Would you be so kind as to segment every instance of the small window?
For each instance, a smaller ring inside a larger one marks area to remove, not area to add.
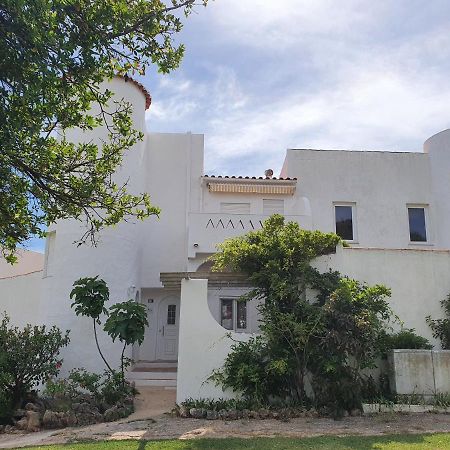
[[[335,226],[336,234],[345,240],[351,241],[355,240],[354,226],[353,213],[353,205],[335,205]]]
[[[220,206],[220,212],[224,214],[250,214],[250,203],[221,203]]]
[[[247,302],[239,299],[221,299],[221,326],[228,330],[241,331],[245,331],[247,328]]]
[[[263,214],[266,215],[280,214],[284,215],[284,200],[282,199],[263,199]]]
[[[168,305],[167,312],[167,325],[175,325],[176,323],[176,305],[171,305]]]
[[[409,228],[410,234],[410,242],[427,242],[426,222],[425,213],[425,207],[408,207]]]

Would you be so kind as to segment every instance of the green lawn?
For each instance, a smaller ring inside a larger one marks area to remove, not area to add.
[[[46,450],[62,449],[67,450],[160,450],[231,450],[235,449],[260,450],[274,449],[279,450],[302,449],[327,450],[380,449],[385,450],[410,449],[425,450],[450,449],[450,434],[393,435],[374,437],[361,437],[357,436],[345,437],[324,437],[297,439],[281,438],[228,439],[210,439],[155,441],[113,441],[93,443],[71,444],[51,446],[33,447],[33,449]]]

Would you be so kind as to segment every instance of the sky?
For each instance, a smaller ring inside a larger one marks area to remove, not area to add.
[[[423,142],[430,136],[448,127],[450,122],[450,2],[446,0],[370,0],[211,0],[207,8],[198,7],[197,12],[188,18],[178,38],[187,48],[181,68],[169,75],[149,73],[143,81],[151,93],[153,102],[147,114],[147,126],[151,132],[192,132],[205,134],[205,173],[236,175],[262,175],[267,167],[279,174],[286,148],[309,148],[406,151],[421,151]]]
[[[421,151],[423,143],[428,137],[450,126],[450,2],[445,0],[211,0],[207,8],[197,7],[196,12],[184,21],[185,27],[176,39],[186,46],[185,57],[179,69],[168,75],[161,75],[150,69],[142,81],[152,95],[152,104],[146,115],[148,130],[154,132],[191,132],[205,134],[205,174],[261,176],[268,167],[279,174],[287,148],[347,149],[362,150]],[[42,240],[34,240],[29,242],[29,249],[43,250]]]

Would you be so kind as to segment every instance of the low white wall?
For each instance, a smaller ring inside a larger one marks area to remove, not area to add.
[[[343,248],[338,246],[336,253],[319,259],[315,265],[320,271],[337,270],[343,274],[369,284],[384,284],[392,290],[392,296],[388,302],[407,328],[415,328],[417,333],[429,339],[439,349],[439,342],[432,338],[431,331],[424,319],[428,315],[437,318],[444,316],[439,302],[450,292],[450,251],[444,251]],[[220,326],[212,315],[208,306],[207,280],[183,280],[181,295],[180,334],[178,370],[177,402],[181,402],[189,397],[198,398],[222,398],[231,396],[232,392],[224,392],[206,380],[213,370],[221,367],[230,349],[232,341],[226,337],[227,331]],[[425,371],[420,377],[424,380],[424,385],[435,385],[432,375]],[[232,338],[238,340],[248,339],[250,335],[245,335],[233,333]],[[445,385],[436,378],[436,385]],[[400,328],[400,324],[396,322],[395,327]]]
[[[177,404],[188,398],[231,398],[235,395],[230,391],[224,391],[207,380],[213,371],[221,367],[229,351],[234,340],[248,340],[251,334],[231,333],[231,338],[227,337],[228,331],[219,325],[212,315],[208,306],[208,280],[202,280],[182,279],[181,294],[178,367],[177,384]]]
[[[7,313],[11,320],[11,324],[15,326],[22,327],[29,323],[33,325],[37,325],[46,324],[43,320],[43,314],[45,314],[41,307],[42,299],[41,295],[42,287],[42,278],[43,272],[40,271],[29,274],[0,279],[0,314]]]
[[[391,387],[396,394],[409,395],[407,394],[428,395],[434,395],[438,393],[450,393],[450,351],[441,350],[437,351],[425,350],[393,350],[389,356],[389,364],[390,368],[389,373]]]

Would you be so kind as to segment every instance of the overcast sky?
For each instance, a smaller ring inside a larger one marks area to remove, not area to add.
[[[450,1],[442,0],[214,0],[205,9],[201,7],[188,19],[179,39],[186,44],[186,55],[180,69],[167,76],[150,74],[143,80],[154,98],[146,120],[150,131],[204,133],[205,137],[205,172],[219,174],[262,175],[265,168],[272,167],[277,175],[281,167],[286,148],[307,148],[421,151],[423,140],[450,125]]]
[[[150,131],[203,133],[205,137],[205,174],[262,175],[265,168],[273,168],[277,176],[281,168],[286,148],[362,149],[366,150],[421,151],[425,139],[450,125],[450,1],[446,0],[212,0],[206,9],[201,7],[185,21],[186,25],[177,39],[186,44],[186,56],[177,72],[164,76],[150,72],[142,81],[152,94],[153,102],[147,116],[147,124]],[[40,240],[32,240],[29,248],[43,251],[43,244]]]

